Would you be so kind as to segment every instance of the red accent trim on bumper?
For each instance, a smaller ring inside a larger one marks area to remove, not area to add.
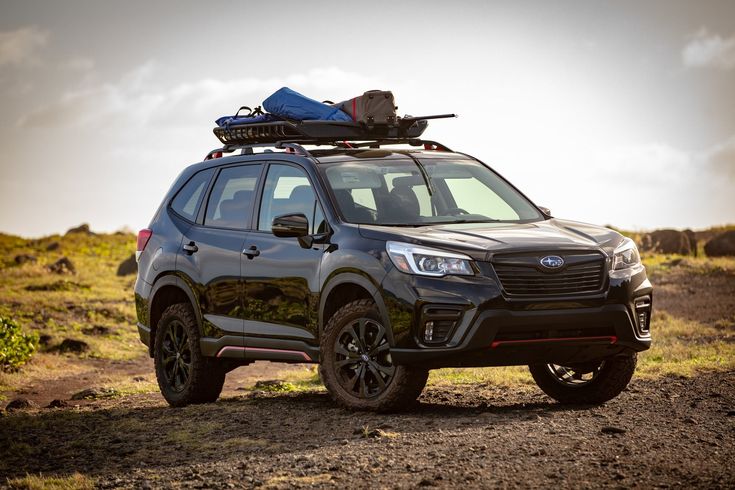
[[[617,341],[617,336],[594,336],[592,337],[582,337],[560,338],[537,339],[519,340],[509,340],[493,341],[491,344],[491,348],[496,348],[505,345],[530,344],[564,342],[575,342],[579,341],[583,342],[592,341],[606,341],[614,345]]]

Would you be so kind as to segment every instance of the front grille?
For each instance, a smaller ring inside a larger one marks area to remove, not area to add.
[[[560,296],[574,294],[597,293],[603,288],[605,277],[605,258],[600,253],[594,252],[585,253],[575,252],[564,254],[559,252],[555,254],[565,259],[565,265],[557,270],[546,270],[540,263],[540,259],[548,254],[518,255],[496,257],[493,261],[493,266],[503,288],[508,295],[529,296]]]

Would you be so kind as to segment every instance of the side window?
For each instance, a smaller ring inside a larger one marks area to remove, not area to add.
[[[227,228],[248,229],[258,179],[262,169],[262,165],[245,165],[234,167],[228,167],[221,170],[210,194],[206,210],[204,225]]]
[[[171,208],[179,215],[191,221],[195,220],[199,204],[213,173],[213,169],[208,169],[196,173],[178,192],[171,203]]]
[[[303,170],[288,165],[272,164],[269,168],[263,191],[258,223],[258,230],[271,232],[272,220],[280,215],[302,213],[308,217],[313,231],[316,199],[312,186]]]

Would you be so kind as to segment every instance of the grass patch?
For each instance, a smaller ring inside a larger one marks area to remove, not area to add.
[[[433,370],[430,373],[428,384],[432,386],[467,384],[489,384],[499,386],[507,386],[530,385],[534,383],[526,366],[510,366],[505,367],[465,368],[448,368]]]
[[[302,476],[290,476],[292,475],[276,476],[268,479],[265,483],[265,488],[279,488],[285,485],[288,486],[307,486],[316,487],[325,485],[331,481],[333,477],[328,473],[322,473],[322,474]]]
[[[656,312],[653,317],[651,328],[653,338],[652,347],[639,355],[637,374],[644,377],[653,377],[661,375],[674,375],[691,376],[700,371],[718,371],[735,369],[735,329],[732,323],[722,323],[712,326],[671,316],[663,312]]]
[[[21,478],[7,479],[7,486],[12,489],[25,490],[90,490],[94,488],[94,479],[79,473],[75,473],[69,476],[55,476],[29,475]]]
[[[325,390],[318,373],[318,365],[309,365],[302,370],[294,371],[290,371],[278,373],[278,379],[271,381],[260,381],[246,389],[275,392],[290,392],[317,391]]]
[[[697,257],[672,254],[650,254],[642,253],[642,261],[650,276],[665,273],[676,270],[680,270],[689,273],[704,275],[718,273],[722,273],[735,274],[735,257],[708,257],[701,255]]]

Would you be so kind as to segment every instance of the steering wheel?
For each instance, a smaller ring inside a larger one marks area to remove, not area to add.
[[[456,207],[452,208],[447,209],[447,212],[451,215],[455,216],[465,214],[470,214],[470,213],[462,208]]]

